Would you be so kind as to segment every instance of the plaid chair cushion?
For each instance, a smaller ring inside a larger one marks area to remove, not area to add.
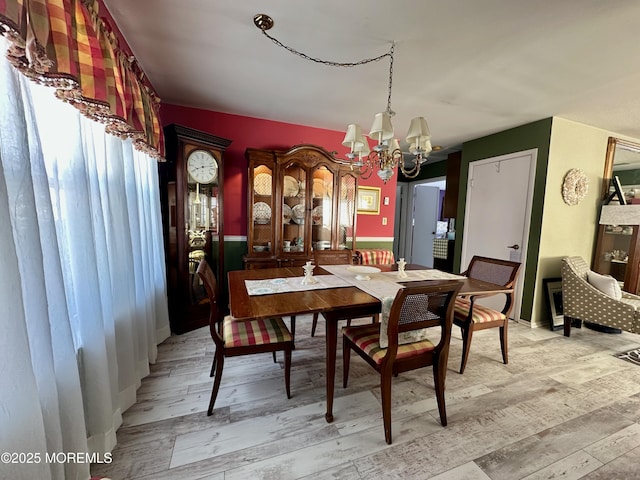
[[[365,249],[363,250],[358,250],[357,252],[360,258],[363,265],[374,264],[394,264],[394,256],[392,251],[383,249]]]
[[[223,324],[223,338],[226,348],[233,347],[241,347],[291,341],[292,337],[286,325],[280,317],[252,320],[238,320],[230,316],[225,316]]]
[[[503,320],[506,318],[503,313],[476,303],[474,303],[472,321],[475,323],[480,323]],[[470,301],[459,297],[455,302],[454,307],[454,316],[466,320],[469,314],[470,306],[471,305]]]
[[[381,364],[386,355],[387,349],[380,347],[379,339],[380,337],[380,324],[363,326],[349,327],[343,328],[343,334],[353,341],[355,344],[378,364]],[[434,349],[434,344],[427,339],[421,341],[400,345],[399,344],[396,359],[401,359],[425,353]]]

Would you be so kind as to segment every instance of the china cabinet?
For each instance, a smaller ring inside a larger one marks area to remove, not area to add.
[[[205,258],[215,273],[218,285],[218,296],[223,298],[225,290],[225,278],[223,264],[224,253],[223,220],[223,183],[224,173],[223,154],[230,141],[204,132],[173,124],[165,127],[166,151],[167,161],[159,164],[160,193],[163,221],[167,277],[167,289],[171,330],[176,333],[183,333],[208,324],[209,306],[206,292],[196,270],[201,259]]]
[[[285,266],[301,266],[313,258],[313,250],[336,249],[347,249],[354,250],[356,225],[356,207],[357,175],[347,166],[336,161],[332,155],[321,147],[310,145],[299,145],[285,151],[247,148],[245,155],[248,161],[248,252],[244,259],[246,269]]]
[[[597,239],[593,270],[599,273],[612,276],[617,279],[623,290],[633,293],[638,293],[638,273],[637,268],[629,268],[629,266],[639,263],[637,257],[640,253],[640,249],[637,226],[626,226],[600,225]]]

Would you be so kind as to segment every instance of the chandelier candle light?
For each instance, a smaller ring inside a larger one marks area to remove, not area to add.
[[[377,174],[385,183],[393,176],[395,167],[399,168],[405,177],[414,178],[418,175],[421,165],[425,163],[429,154],[432,150],[430,130],[424,117],[412,118],[406,140],[410,146],[409,151],[413,157],[405,161],[404,155],[394,134],[391,118],[395,113],[391,108],[393,69],[395,43],[392,43],[388,52],[377,57],[369,58],[354,62],[334,62],[311,57],[290,47],[285,45],[266,32],[273,27],[273,19],[265,14],[256,14],[254,18],[254,23],[273,43],[304,59],[331,66],[348,67],[353,67],[381,60],[389,56],[389,71],[387,107],[385,111],[376,114],[368,136],[376,142],[372,152],[359,124],[349,124],[342,145],[349,148],[350,152],[346,155],[349,163],[364,179],[369,178],[373,170],[377,168]]]

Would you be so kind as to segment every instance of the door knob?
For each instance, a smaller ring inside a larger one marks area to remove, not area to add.
[[[508,246],[506,247],[511,249],[518,250],[520,248],[518,244],[513,244],[515,245]]]

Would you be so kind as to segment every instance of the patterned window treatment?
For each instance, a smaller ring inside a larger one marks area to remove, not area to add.
[[[73,105],[87,116],[106,125],[106,131],[119,137],[132,139],[136,148],[160,160],[164,154],[164,143],[162,130],[158,115],[159,99],[145,80],[144,74],[135,60],[119,48],[117,37],[99,16],[100,3],[96,0],[0,0],[0,33],[10,39],[12,45],[7,54],[10,62],[24,74],[37,82],[54,87],[59,98]]]

